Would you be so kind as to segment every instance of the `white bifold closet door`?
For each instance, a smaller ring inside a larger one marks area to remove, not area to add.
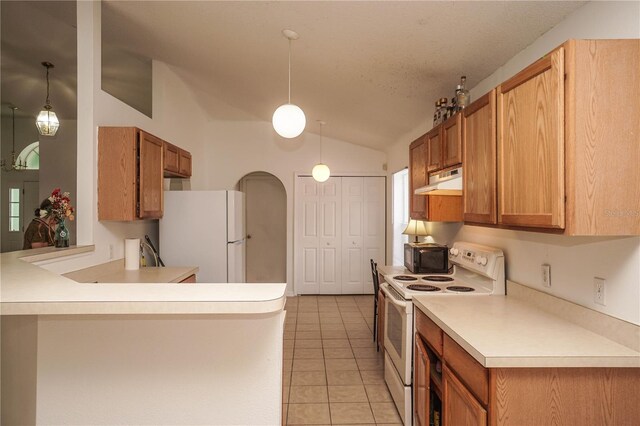
[[[295,284],[297,294],[373,294],[373,289],[369,261],[372,257],[378,262],[384,262],[385,244],[385,179],[381,177],[333,177],[323,183],[317,183],[310,177],[299,177],[296,185],[295,250]]]

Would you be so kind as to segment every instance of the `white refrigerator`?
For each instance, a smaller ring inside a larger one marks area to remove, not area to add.
[[[166,266],[198,266],[197,283],[245,283],[245,237],[244,214],[244,193],[236,191],[164,191],[164,213],[159,225],[160,235],[159,253]]]

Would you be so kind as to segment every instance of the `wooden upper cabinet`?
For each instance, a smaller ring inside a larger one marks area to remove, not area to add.
[[[410,146],[409,157],[410,166],[409,171],[409,177],[410,183],[409,187],[410,213],[410,218],[418,220],[427,220],[427,197],[413,194],[415,189],[426,185],[428,180],[426,166],[426,152],[425,137],[423,136],[412,142]]]
[[[498,223],[517,226],[561,229],[565,228],[564,131],[564,48],[560,47],[502,84],[497,90],[498,126]]]
[[[128,221],[137,219],[138,188],[137,139],[138,129],[131,127],[100,127],[98,133],[98,220],[109,220]]]
[[[442,124],[443,161],[442,167],[445,168],[461,164],[463,159],[463,149],[462,140],[463,136],[462,115],[463,114],[457,113]]]
[[[162,217],[163,209],[163,141],[158,138],[143,131],[139,131],[139,150],[140,154],[139,163],[139,217],[143,219],[158,219]]]
[[[464,425],[468,426],[485,426],[487,423],[487,412],[482,406],[467,389],[456,377],[454,373],[445,365],[443,368],[443,385],[444,389],[443,402],[443,426],[450,426]]]
[[[163,142],[163,163],[164,177],[178,177],[180,178],[191,177],[192,172],[192,168],[191,164],[192,158],[191,154],[187,151],[167,142]]]
[[[180,149],[177,147],[167,142],[164,142],[163,150],[164,160],[164,171],[172,173],[179,173],[180,167],[179,168],[180,154]]]
[[[427,157],[427,173],[434,172],[443,168],[442,138],[441,126],[440,125],[430,130],[426,135]]]
[[[566,68],[566,147],[567,235],[640,235],[640,101],[640,39],[626,40],[570,40],[565,44]]]
[[[187,151],[180,149],[179,158],[179,175],[186,177],[190,177],[192,174],[192,158],[191,154]]]
[[[497,160],[496,151],[497,147],[496,134],[496,90],[492,91],[475,101],[463,111],[462,125],[463,157],[464,170],[463,177],[463,201],[464,221],[473,223],[492,224],[497,224],[497,181],[496,174]]]
[[[156,219],[162,217],[163,207],[163,141],[156,137],[134,127],[100,127],[98,133],[98,220],[129,221],[140,219]]]

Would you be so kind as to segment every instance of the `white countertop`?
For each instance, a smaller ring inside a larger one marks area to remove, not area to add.
[[[286,283],[264,284],[160,284],[119,284],[107,283],[92,284],[79,283],[30,263],[37,261],[72,255],[92,250],[92,247],[76,247],[67,249],[47,248],[4,253],[0,255],[0,314],[6,315],[109,314],[256,314],[277,312],[284,308]]]
[[[414,305],[428,316],[447,334],[485,367],[640,367],[640,353],[577,325],[513,297],[494,295],[457,295],[453,297],[444,297],[421,295],[413,297]]]
[[[143,267],[136,270],[125,270],[125,263],[123,259],[113,261],[67,273],[62,275],[65,277],[81,283],[178,283],[187,278],[197,273],[200,268],[194,267]]]

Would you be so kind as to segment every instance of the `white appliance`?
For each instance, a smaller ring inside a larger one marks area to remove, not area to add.
[[[244,214],[244,193],[236,191],[165,191],[163,217],[160,221],[160,255],[166,266],[196,266],[200,269],[197,274],[197,281],[203,283],[245,283],[245,237]]]
[[[425,186],[414,189],[414,195],[451,195],[461,193],[463,186],[462,171],[462,167],[451,170],[449,170],[430,176],[429,179],[429,184]]]
[[[505,277],[504,254],[500,249],[463,242],[456,242],[449,251],[449,262],[453,265],[449,274],[419,274],[385,275],[385,282],[381,283],[381,289],[385,294],[385,328],[384,332],[385,366],[385,380],[398,410],[405,425],[411,425],[413,420],[412,405],[412,374],[414,327],[414,312],[412,298],[416,295],[429,295],[429,297],[456,297],[460,295],[488,296],[495,294],[505,295]]]

